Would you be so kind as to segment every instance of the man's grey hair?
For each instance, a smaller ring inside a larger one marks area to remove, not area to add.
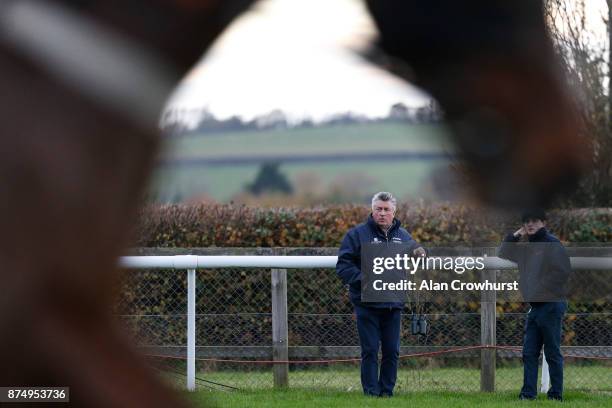
[[[387,192],[377,192],[372,198],[372,208],[374,208],[374,204],[377,200],[378,201],[390,202],[394,209],[397,208],[397,201],[396,199],[391,193]]]

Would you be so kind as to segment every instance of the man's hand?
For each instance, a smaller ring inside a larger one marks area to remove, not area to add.
[[[424,248],[422,247],[418,247],[413,251],[413,255],[420,257],[424,257],[426,256],[426,252]]]
[[[524,227],[522,227],[513,233],[514,237],[521,238],[526,235],[526,231]]]

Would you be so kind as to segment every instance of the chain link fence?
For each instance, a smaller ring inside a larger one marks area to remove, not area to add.
[[[271,271],[266,269],[224,268],[197,271],[196,314],[196,358],[197,382],[201,387],[252,389],[273,388],[273,361]],[[345,390],[360,390],[359,367],[359,343],[353,311],[346,290],[332,269],[288,269],[287,277],[288,371],[288,387]],[[396,391],[437,390],[478,391],[481,385],[481,318],[479,302],[457,302],[441,296],[426,302],[409,301],[402,316],[400,363]],[[127,270],[124,276],[116,313],[139,349],[155,367],[182,385],[184,381],[186,349],[187,272],[178,270]],[[570,304],[564,323],[563,352],[565,356],[565,388],[612,392],[612,315],[609,302],[592,302],[587,304]],[[525,316],[528,308],[524,303],[497,303],[495,390],[518,390],[522,382],[521,348]],[[188,251],[196,255],[249,254],[336,255],[335,248],[262,250],[226,249]],[[413,313],[426,315],[429,325],[428,335],[412,335],[410,330]],[[150,251],[146,254],[177,255],[187,251],[156,252]]]

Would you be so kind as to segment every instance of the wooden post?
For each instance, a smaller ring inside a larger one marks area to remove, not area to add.
[[[481,346],[496,346],[496,292],[493,290],[481,292]],[[494,348],[481,349],[481,392],[495,392],[496,351]],[[496,283],[496,270],[483,270],[481,276],[482,283],[487,280],[492,283]]]
[[[271,269],[271,276],[272,304],[272,327],[273,349],[273,360],[288,361],[288,322],[287,299],[287,269]],[[284,387],[288,387],[288,363],[273,364],[274,387],[279,388]]]

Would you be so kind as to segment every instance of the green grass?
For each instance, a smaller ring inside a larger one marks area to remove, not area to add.
[[[393,407],[402,406],[423,408],[432,407],[477,407],[481,408],[492,407],[515,407],[519,406],[538,407],[557,407],[559,403],[555,401],[547,401],[544,395],[540,395],[537,401],[517,401],[517,392],[507,392],[490,394],[478,393],[440,391],[434,392],[415,392],[396,395],[392,398],[379,398],[365,397],[359,392],[340,392],[295,389],[283,391],[214,392],[201,391],[187,395],[189,399],[197,406],[220,407],[247,407],[251,408],[264,407],[288,407],[292,408],[321,407],[343,407],[352,408],[364,406],[373,407]],[[562,407],[612,407],[612,394],[577,392],[567,392]]]
[[[287,175],[293,186],[298,187],[297,180],[306,173],[318,178],[322,189],[326,190],[335,184],[342,184],[349,174],[349,181],[356,182],[361,178],[362,188],[367,187],[368,191],[392,191],[399,196],[419,196],[426,195],[427,179],[433,170],[439,167],[448,165],[447,160],[432,160],[430,161],[407,161],[403,162],[393,161],[387,163],[365,162],[321,163],[312,164],[304,163],[293,164],[289,163],[281,165],[280,170]],[[155,189],[163,201],[171,201],[175,197],[187,198],[203,192],[220,201],[227,201],[234,195],[242,191],[247,184],[253,181],[260,166],[256,165],[234,166],[192,166],[186,167],[176,166],[156,170]]]
[[[413,152],[438,152],[448,148],[449,144],[443,126],[434,124],[413,125],[388,123],[322,127],[318,128],[231,132],[180,137],[167,140],[166,155],[170,157],[192,158],[221,157],[255,157],[260,155],[325,154],[341,152],[346,153],[366,153],[396,151]]]
[[[367,153],[388,152],[438,152],[449,151],[444,128],[439,125],[407,125],[384,123],[376,124],[325,127],[319,128],[237,132],[173,138],[167,140],[165,157],[175,159],[247,157],[256,159],[261,156],[279,155],[283,156]],[[397,196],[414,198],[429,197],[427,178],[434,169],[448,165],[448,159],[430,160],[399,160],[282,163],[281,168],[298,191],[298,179],[307,174],[318,178],[319,190],[329,191],[331,185],[341,185],[347,190],[354,192],[364,188],[369,194],[373,191],[392,190]],[[225,202],[244,189],[245,185],[253,181],[259,168],[258,164],[232,165],[195,165],[185,166],[174,164],[157,167],[152,186],[153,195],[163,202],[182,200],[202,194],[206,194],[219,201]]]
[[[480,371],[475,368],[446,368],[424,368],[418,369],[401,368],[398,372],[396,387],[396,392],[436,391],[451,390],[461,392],[475,392],[480,390]],[[294,370],[289,372],[289,381],[290,387],[300,389],[322,389],[344,391],[356,391],[360,390],[359,366],[355,365],[339,369]],[[566,365],[564,372],[564,387],[569,390],[591,390],[604,391],[612,393],[612,367],[600,366],[586,366]],[[204,379],[246,390],[256,391],[273,388],[273,379],[271,371],[263,370],[250,372],[226,371],[201,372],[198,376]],[[504,392],[516,390],[522,382],[522,366],[496,368],[496,390]]]
[[[198,372],[198,378],[234,386],[240,389],[231,391],[211,390],[199,384],[195,393],[184,392],[196,406],[227,407],[354,407],[366,406],[370,407],[413,406],[421,408],[432,407],[511,407],[520,406],[537,407],[544,406],[555,407],[557,402],[547,401],[544,394],[540,394],[536,402],[518,401],[517,397],[522,381],[522,366],[498,368],[496,374],[496,393],[479,393],[480,371],[474,368],[424,368],[420,369],[400,368],[393,399],[381,399],[362,396],[358,365],[344,366],[343,368],[289,371],[290,388],[282,390],[273,389],[272,374],[269,370],[248,371],[222,371]],[[612,367],[603,365],[567,365],[565,369],[565,389],[563,407],[612,407]],[[183,376],[174,374],[165,378],[182,391],[185,385]]]

